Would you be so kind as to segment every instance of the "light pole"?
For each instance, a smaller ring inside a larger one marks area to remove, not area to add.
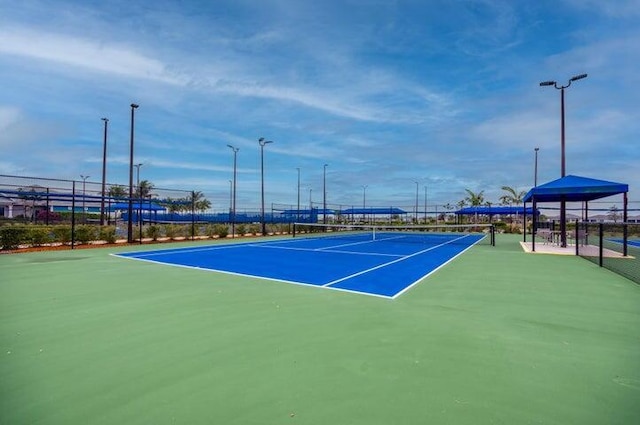
[[[82,203],[83,219],[83,223],[87,224],[86,223],[86,219],[85,202],[85,186],[86,180],[91,176],[87,175],[80,175],[81,179],[83,180],[82,197]]]
[[[137,218],[139,230],[139,240],[142,244],[142,238],[141,215],[141,201],[142,195],[140,185],[140,168],[144,163],[133,164],[136,169],[136,176],[137,176],[136,180],[138,208],[137,209]]]
[[[369,185],[362,185],[363,193],[363,224],[366,220],[366,190],[368,186]]]
[[[427,223],[427,194],[428,188],[426,184],[424,187],[425,194],[424,195],[424,210],[425,208],[424,215],[424,220],[425,226]]]
[[[230,193],[229,200],[230,198],[229,211],[229,217],[231,217],[231,213],[233,209],[233,203],[232,205],[233,195],[233,184],[232,180],[228,180],[230,184]]]
[[[535,147],[537,148],[534,148],[535,153],[534,172],[534,187],[537,187],[537,183],[538,167],[538,155],[539,147]]]
[[[419,183],[418,181],[414,181],[414,182],[416,185],[416,192],[415,211],[415,219],[416,225],[418,222],[418,213],[419,191]]]
[[[556,81],[545,81],[540,83],[540,86],[551,86],[561,91],[561,177],[565,177],[565,173],[566,169],[565,164],[565,111],[564,90],[570,86],[572,82],[588,77],[586,73],[571,77],[565,86],[559,86]],[[566,201],[562,200],[561,202],[560,215],[560,222],[561,244],[562,247],[566,247]]]
[[[104,127],[103,150],[102,173],[102,180],[101,195],[100,222],[101,226],[105,226],[105,200],[106,178],[106,167],[107,145],[107,135],[109,118],[101,118],[102,121],[104,121]]]
[[[133,207],[132,201],[133,199],[133,171],[134,149],[134,123],[135,111],[140,105],[132,103],[130,106],[131,108],[130,140],[130,151],[129,174],[129,186],[128,209],[128,230],[127,235],[128,243],[133,243],[133,221],[132,223]]]
[[[311,214],[313,209],[312,192],[313,189],[311,187],[309,190],[309,200],[310,214]]]
[[[235,229],[236,207],[236,185],[237,179],[236,181],[237,171],[237,153],[239,149],[229,144],[227,145],[233,152],[233,187],[231,220],[232,230],[232,237],[235,237]]]
[[[323,222],[325,225],[327,221],[326,218],[326,207],[327,209],[326,202],[326,169],[328,165],[329,164],[324,164],[323,169]]]
[[[299,167],[297,167],[297,208],[296,221],[299,222],[300,214],[300,177],[301,171]]]
[[[266,144],[273,143],[273,141],[266,141],[263,136],[258,139],[261,151],[261,219],[262,235],[265,236],[266,234],[265,211],[264,210],[264,147]]]

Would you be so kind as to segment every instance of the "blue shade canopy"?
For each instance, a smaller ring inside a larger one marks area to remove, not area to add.
[[[344,209],[339,212],[344,215],[355,214],[357,215],[362,214],[383,215],[392,214],[396,214],[398,215],[403,214],[407,214],[407,212],[399,208],[391,207],[368,207],[364,208],[354,208]]]
[[[526,209],[522,206],[473,206],[471,207],[466,207],[456,211],[455,214],[462,215],[472,215],[476,214],[493,215],[509,215],[518,214],[522,215],[526,212],[527,215],[533,215],[533,207],[527,207]],[[537,215],[541,212],[537,211]]]
[[[166,208],[154,203],[146,202],[138,203],[133,201],[132,206],[132,210],[136,210],[140,209],[146,211],[165,211]],[[109,208],[111,211],[120,210],[127,210],[129,205],[126,201],[122,203],[117,203],[111,204]]]
[[[558,202],[563,201],[572,202],[589,201],[628,192],[628,185],[624,184],[601,180],[594,179],[572,175],[569,175],[564,177],[533,188],[528,192],[524,198],[524,202],[531,202],[535,196],[535,202]]]

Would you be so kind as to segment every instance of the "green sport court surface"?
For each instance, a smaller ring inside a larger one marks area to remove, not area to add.
[[[0,424],[490,424],[640,424],[640,286],[578,257],[525,254],[519,246],[520,236],[498,235],[497,246],[476,245],[397,299],[393,300],[224,274],[125,260],[108,254],[133,250],[129,247],[8,255],[0,256]]]

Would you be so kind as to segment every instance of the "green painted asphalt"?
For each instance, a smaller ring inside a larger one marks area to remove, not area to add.
[[[580,258],[522,253],[516,236],[498,234],[497,247],[476,246],[397,299],[387,299],[128,260],[108,255],[131,247],[0,255],[0,424],[426,424],[640,424],[640,286]]]

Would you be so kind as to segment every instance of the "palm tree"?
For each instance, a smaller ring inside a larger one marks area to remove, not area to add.
[[[526,196],[526,191],[516,191],[518,190],[508,186],[502,186],[501,190],[508,192],[500,197],[500,202],[504,205],[515,205],[522,204],[525,194]]]
[[[181,211],[183,208],[183,204],[182,200],[178,199],[174,199],[170,197],[166,197],[163,201],[158,202],[161,206],[166,208],[169,213],[175,213]]]
[[[155,188],[155,186],[150,181],[146,180],[142,180],[141,182],[140,180],[139,186],[136,191],[134,196],[138,198],[143,198],[141,199],[150,198],[153,196],[151,193]]]
[[[127,192],[124,186],[118,185],[114,185],[110,187],[108,192],[108,196],[112,198],[124,198],[127,196]]]
[[[485,202],[484,195],[484,191],[481,191],[477,193],[475,193],[468,189],[465,189],[468,195],[465,199],[464,201],[470,205],[471,206],[480,206],[484,204]]]
[[[199,191],[192,192],[192,197],[191,202],[193,203],[195,211],[203,212],[207,210],[211,207],[211,202],[205,198],[203,193]]]

